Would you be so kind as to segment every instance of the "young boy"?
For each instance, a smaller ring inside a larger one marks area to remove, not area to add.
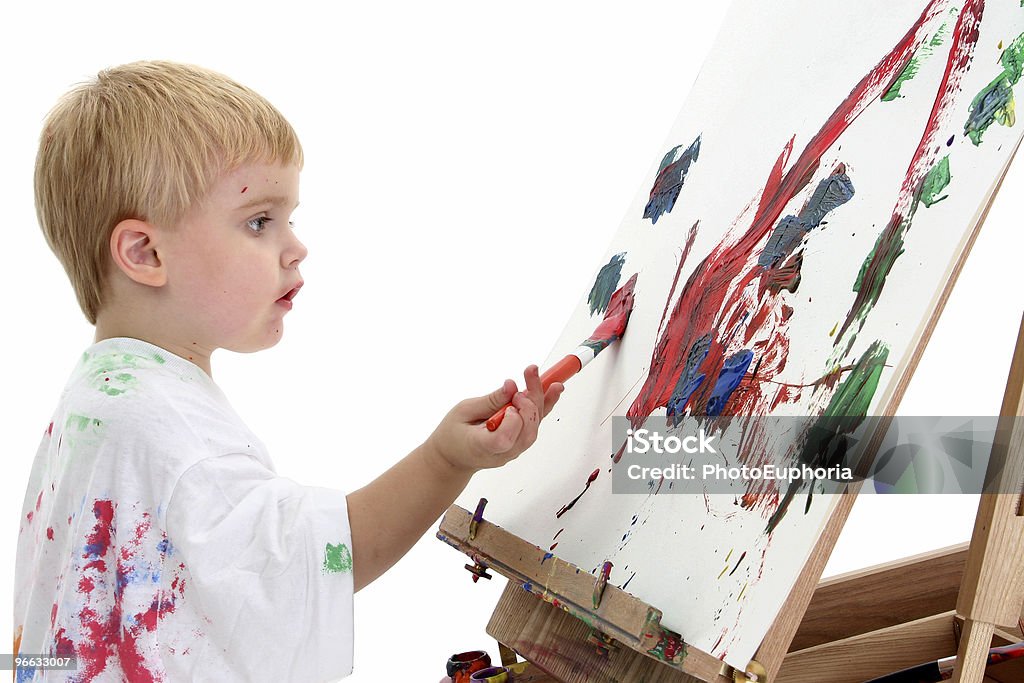
[[[244,353],[272,347],[283,334],[283,319],[303,284],[299,269],[306,252],[287,222],[298,200],[302,151],[294,132],[278,111],[257,94],[219,74],[198,67],[166,62],[138,62],[107,70],[62,97],[44,123],[35,171],[37,216],[49,244],[65,267],[86,318],[96,327],[95,343],[82,354],[42,440],[28,482],[18,542],[15,587],[15,654],[77,657],[77,670],[53,671],[24,666],[17,681],[62,678],[78,681],[319,681],[344,677],[352,671],[352,596],[399,560],[464,488],[475,471],[508,463],[534,442],[540,421],[555,404],[563,386],[541,387],[536,366],[526,368],[524,392],[510,379],[491,394],[456,404],[424,443],[369,485],[346,496],[341,490],[301,485],[276,475],[265,448],[240,419],[211,377],[211,353],[220,347]],[[490,433],[481,422],[512,400],[500,429]]]

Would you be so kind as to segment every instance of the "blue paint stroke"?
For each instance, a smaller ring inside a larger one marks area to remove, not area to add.
[[[609,262],[602,267],[597,275],[587,300],[590,307],[590,314],[602,313],[606,311],[612,296],[618,286],[622,268],[625,262],[626,253],[622,252],[613,256]]]
[[[699,155],[701,138],[699,134],[692,144],[684,151],[680,152],[682,145],[676,146],[665,155],[660,163],[659,170],[651,190],[649,199],[644,211],[643,218],[650,218],[655,225],[662,214],[671,212],[683,186],[691,164],[697,160]]]
[[[753,358],[753,352],[747,349],[743,349],[729,357],[725,362],[713,388],[706,407],[706,415],[711,416],[719,416],[734,390],[736,389],[747,370]]]
[[[776,225],[764,249],[757,260],[761,267],[770,268],[782,263],[799,245],[806,234],[819,226],[827,214],[852,199],[855,193],[851,178],[846,174],[844,165],[840,165],[837,172],[819,182],[818,186],[798,215],[787,215]]]
[[[689,399],[705,380],[705,375],[697,372],[700,365],[708,355],[711,339],[711,333],[706,333],[693,343],[688,353],[684,368],[666,405],[667,415],[670,419],[673,427],[678,426],[682,420]]]

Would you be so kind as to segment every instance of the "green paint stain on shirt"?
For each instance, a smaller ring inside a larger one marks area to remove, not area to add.
[[[135,387],[137,380],[135,376],[126,372],[113,373],[108,374],[101,374],[96,376],[95,380],[98,390],[110,396],[118,396]]]
[[[68,413],[60,437],[60,448],[64,453],[72,454],[82,447],[95,447],[99,444],[105,430],[105,426],[102,420],[94,417],[72,413]]]
[[[327,542],[325,552],[325,557],[322,570],[326,573],[334,573],[351,572],[352,568],[352,558],[348,547],[342,543],[335,545]]]
[[[101,420],[86,416],[72,413],[68,415],[65,424],[67,428],[82,432],[101,426],[102,424]]]

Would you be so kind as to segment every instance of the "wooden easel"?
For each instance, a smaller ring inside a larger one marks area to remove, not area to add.
[[[989,647],[1024,641],[1020,626],[1024,604],[1024,463],[1024,424],[1018,426],[1014,417],[1024,414],[1024,325],[1022,321],[1005,391],[994,455],[1007,457],[997,490],[1018,493],[982,494],[971,544],[964,544],[829,579],[819,583],[778,675],[779,683],[844,682],[855,683],[931,660],[958,655],[953,681],[961,683],[1024,681],[1024,662],[1018,660],[995,666],[986,677],[985,662]]]
[[[972,542],[818,582],[855,499],[856,490],[842,496],[788,598],[746,671],[735,670],[709,654],[684,644],[678,635],[662,627],[659,610],[486,521],[485,509],[475,516],[457,505],[449,508],[436,536],[474,559],[467,568],[479,577],[491,569],[510,579],[486,629],[499,642],[504,665],[512,663],[517,652],[552,678],[529,677],[531,683],[547,681],[570,683],[736,683],[857,683],[922,663],[957,654],[953,683],[1019,683],[1024,680],[1024,664],[1019,660],[999,665],[986,675],[985,664],[989,647],[1024,640],[1019,624],[1024,607],[1024,424],[1019,429],[1013,417],[1024,414],[1024,323],[1023,319],[1006,387],[994,453],[1006,457],[999,490],[1016,493],[982,494]],[[979,213],[913,356],[880,414],[893,415],[1016,151],[1015,149]],[[875,434],[878,443],[884,435],[884,429]]]

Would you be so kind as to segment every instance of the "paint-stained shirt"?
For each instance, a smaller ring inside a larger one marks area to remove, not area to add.
[[[353,644],[353,591],[351,536],[345,494],[340,490],[300,485],[276,474],[264,446],[244,424],[214,381],[193,363],[139,339],[118,338],[101,341],[86,350],[69,379],[33,462],[20,521],[15,577],[14,615],[15,653],[54,656],[76,655],[77,669],[60,671],[23,667],[16,681],[319,681],[339,679],[351,673]]]

